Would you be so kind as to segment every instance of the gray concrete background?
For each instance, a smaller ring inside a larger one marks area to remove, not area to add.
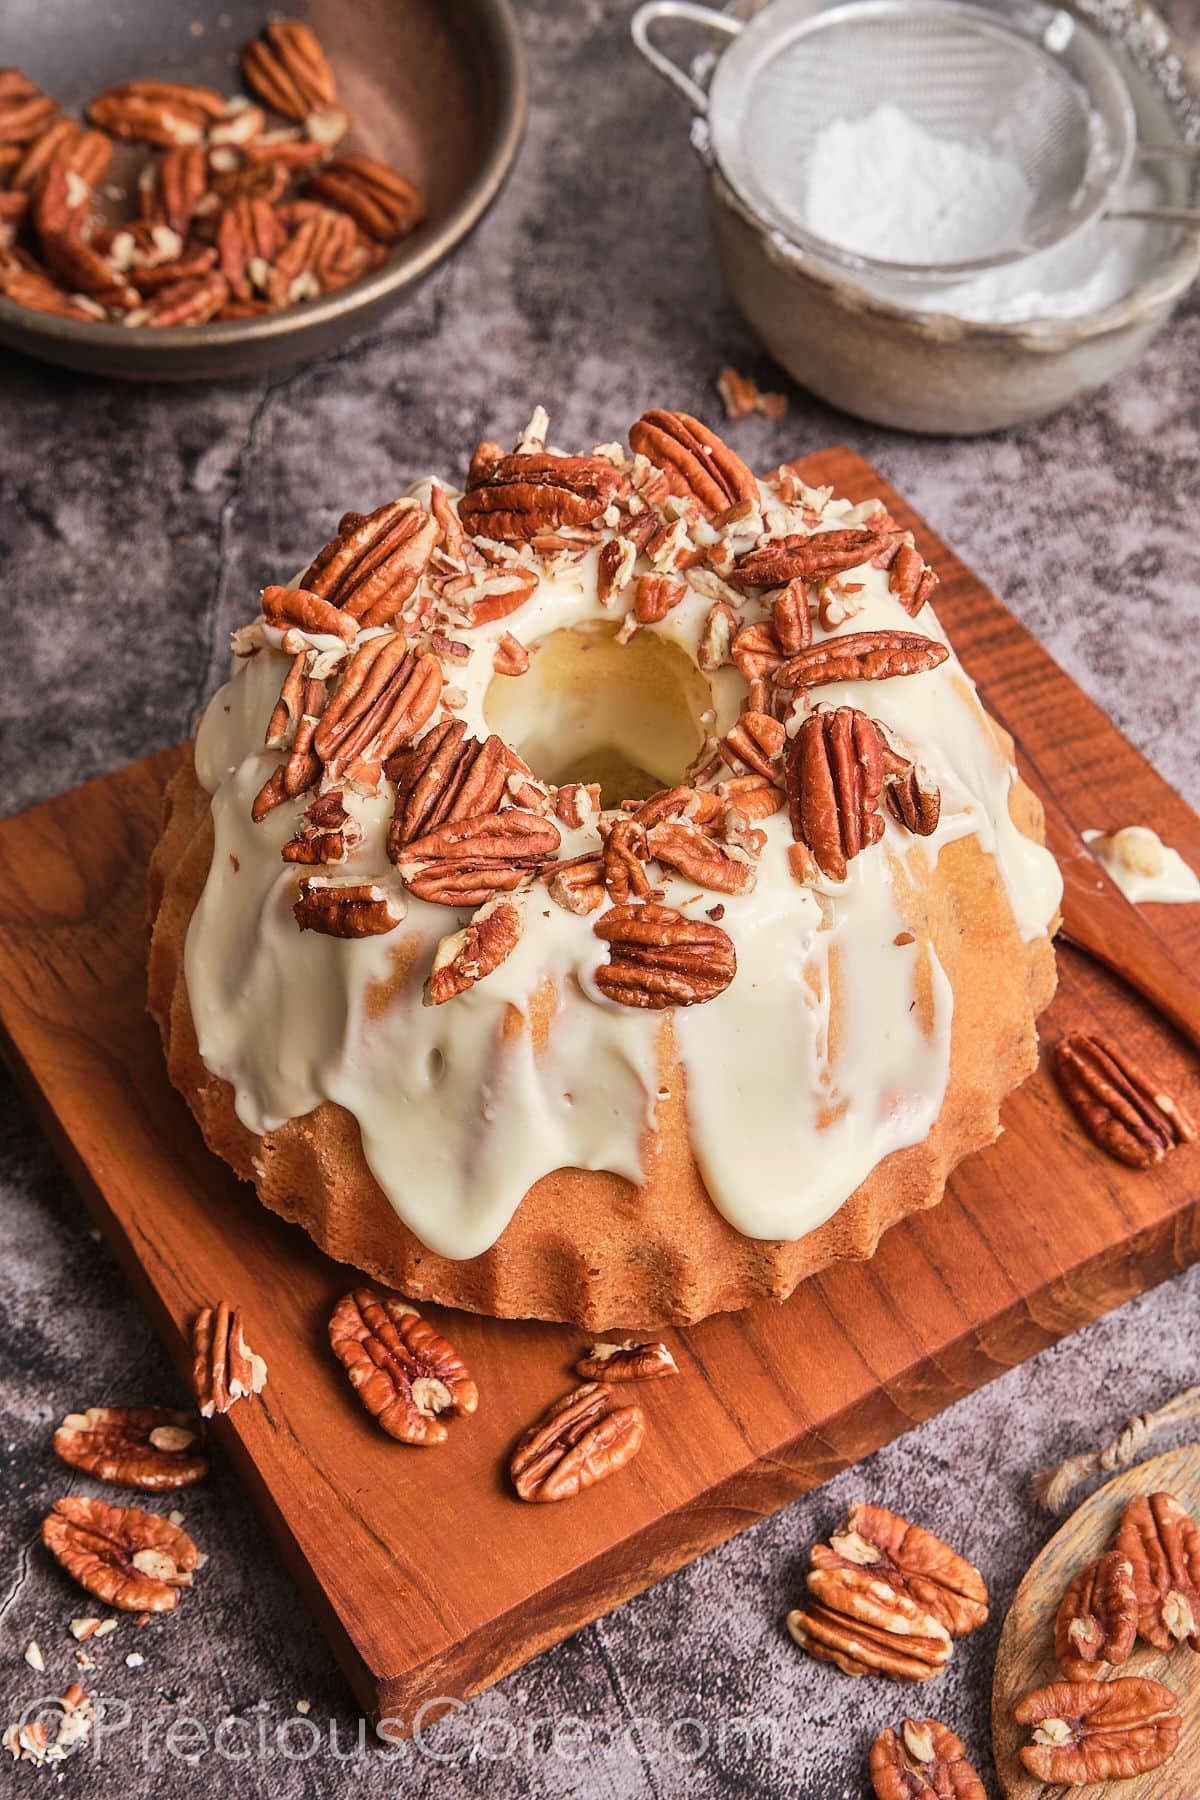
[[[376,504],[426,468],[458,474],[477,436],[513,437],[536,398],[550,405],[556,440],[573,447],[620,434],[645,405],[664,402],[719,418],[711,382],[724,361],[782,386],[725,298],[709,260],[697,170],[686,148],[683,115],[626,51],[627,0],[526,0],[521,9],[532,52],[533,115],[518,169],[501,202],[464,253],[376,335],[325,361],[261,383],[169,391],[100,384],[13,359],[0,362],[0,562],[11,626],[0,682],[4,810],[15,810],[186,734],[223,665],[228,629],[250,612],[259,585],[299,565],[347,507]],[[187,1525],[212,1560],[176,1617],[106,1639],[84,1684],[131,1706],[131,1724],[67,1769],[63,1781],[80,1796],[206,1794],[224,1782],[240,1795],[392,1794],[666,1797],[748,1793],[822,1800],[865,1793],[865,1749],[878,1726],[915,1707],[952,1721],[987,1768],[987,1697],[999,1619],[1049,1526],[1023,1497],[1028,1473],[1196,1379],[1200,1277],[1193,1272],[1078,1334],[528,1666],[392,1765],[375,1756],[338,1762],[356,1743],[349,1693],[226,1466],[182,1500]],[[1137,368],[1100,396],[1040,426],[970,443],[915,439],[866,428],[793,391],[788,418],[730,427],[731,441],[759,467],[839,439],[875,460],[1194,804],[1200,803],[1195,513],[1200,489],[1200,299],[1193,295]],[[0,1076],[0,1444],[0,1713],[7,1722],[39,1691],[60,1692],[75,1672],[67,1619],[90,1608],[39,1549],[36,1526],[52,1498],[70,1489],[48,1446],[53,1423],[80,1404],[184,1398],[156,1341],[25,1108]],[[995,1600],[993,1623],[958,1647],[950,1673],[920,1694],[846,1678],[801,1656],[781,1630],[808,1544],[860,1493],[903,1509],[943,1533],[985,1569]],[[1173,23],[1200,37],[1196,0],[1174,0]],[[20,1660],[31,1637],[44,1648],[45,1678]],[[304,1698],[314,1723],[277,1735]],[[735,1721],[754,1717],[766,1725],[748,1745]]]

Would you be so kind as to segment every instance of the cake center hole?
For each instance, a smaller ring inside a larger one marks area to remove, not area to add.
[[[703,713],[713,705],[708,682],[679,646],[651,631],[640,631],[624,646],[616,641],[617,626],[600,623],[555,630],[531,648],[529,671],[517,678],[497,676],[489,686],[484,707],[487,724],[517,751],[541,780],[560,786],[570,782],[600,782],[602,805],[612,807],[679,782],[704,742]]]

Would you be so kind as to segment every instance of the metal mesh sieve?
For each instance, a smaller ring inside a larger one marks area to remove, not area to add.
[[[777,0],[747,23],[684,0],[652,0],[635,18],[634,35],[640,49],[706,116],[711,152],[729,184],[754,213],[792,242],[848,267],[902,277],[951,281],[1006,264],[1057,243],[1106,210],[1129,171],[1136,149],[1136,121],[1126,85],[1102,41],[1066,11],[1020,0],[851,0],[813,12],[811,0]],[[835,120],[858,120],[890,103],[931,136],[1007,157],[1019,169],[1031,193],[1022,215],[999,220],[985,253],[937,263],[856,253],[813,232],[806,222],[806,181],[814,144]],[[734,39],[716,64],[708,94],[650,41],[650,26],[667,17],[703,24]]]

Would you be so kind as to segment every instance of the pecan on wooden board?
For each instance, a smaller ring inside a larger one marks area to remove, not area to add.
[[[608,960],[595,973],[596,986],[605,997],[622,1005],[658,1010],[672,1006],[704,1003],[724,991],[736,974],[736,956],[731,938],[718,925],[686,916],[672,908],[648,900],[611,906],[592,928],[610,947]]]
[[[620,1470],[639,1452],[644,1436],[645,1416],[637,1405],[619,1405],[609,1388],[601,1383],[587,1383],[556,1401],[520,1438],[511,1459],[510,1474],[518,1496],[527,1502],[548,1503],[571,1498]]]
[[[621,1382],[667,1378],[679,1374],[678,1366],[666,1343],[656,1342],[601,1342],[594,1345],[575,1365],[576,1373],[588,1381]]]
[[[1174,1693],[1160,1683],[1144,1678],[1120,1678],[1109,1681],[1056,1682],[1030,1692],[1014,1709],[1015,1722],[1032,1727],[1032,1742],[1021,1748],[1021,1759],[1028,1772],[1041,1781],[1076,1786],[1111,1780],[1126,1780],[1159,1768],[1173,1756],[1178,1746],[1182,1722]]]
[[[1111,1156],[1130,1167],[1146,1169],[1161,1161],[1170,1150],[1195,1139],[1196,1129],[1188,1113],[1173,1095],[1110,1041],[1094,1034],[1072,1033],[1060,1040],[1052,1052],[1053,1066],[1061,1090],[1086,1133]]]
[[[91,1475],[96,1479],[149,1491],[168,1491],[200,1481],[208,1472],[208,1460],[202,1449],[200,1426],[187,1414],[159,1406],[94,1407],[66,1416],[54,1434],[53,1448],[64,1462]]]
[[[869,1766],[875,1800],[987,1800],[986,1792],[975,1768],[968,1760],[963,1742],[938,1720],[905,1718],[897,1729],[887,1727],[877,1736],[871,1749]]]
[[[1102,1678],[1108,1669],[1126,1663],[1137,1639],[1138,1605],[1132,1562],[1118,1550],[1111,1550],[1081,1569],[1067,1588],[1056,1614],[1054,1645],[1056,1660],[1065,1680],[1082,1681]]]
[[[1174,1495],[1160,1492],[1137,1498],[1124,1510],[1115,1541],[1115,1550],[1130,1562],[1137,1605],[1138,1635],[1159,1650],[1168,1651],[1185,1639],[1193,1651],[1200,1652],[1200,1528]]]
[[[167,1519],[135,1508],[112,1506],[98,1500],[75,1496],[57,1500],[41,1526],[42,1541],[70,1576],[100,1600],[122,1610],[151,1613],[171,1610],[177,1605],[180,1589],[191,1585],[193,1572],[202,1560],[191,1538]]]
[[[810,1558],[813,1570],[831,1574],[860,1571],[906,1595],[931,1614],[951,1636],[965,1635],[985,1622],[988,1614],[988,1591],[980,1572],[936,1535],[881,1506],[859,1501],[852,1504],[840,1530],[832,1534],[828,1545],[814,1545]]]
[[[635,453],[645,456],[666,478],[668,493],[694,501],[708,517],[739,502],[758,499],[758,483],[746,464],[710,429],[691,415],[655,408],[643,414],[629,431],[629,441]]]
[[[206,1306],[198,1312],[192,1326],[193,1380],[202,1418],[227,1412],[237,1400],[261,1393],[266,1383],[267,1369],[264,1360],[253,1352],[246,1341],[242,1309],[222,1300],[216,1307]]]
[[[403,1443],[427,1447],[443,1443],[449,1433],[438,1415],[447,1412],[469,1417],[478,1405],[478,1389],[459,1353],[406,1300],[365,1287],[350,1291],[337,1303],[329,1322],[329,1340],[363,1406],[387,1435]]]

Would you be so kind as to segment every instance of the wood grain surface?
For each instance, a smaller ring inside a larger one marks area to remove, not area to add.
[[[998,1648],[993,1687],[992,1732],[997,1775],[1005,1800],[1049,1800],[1068,1791],[1073,1800],[1195,1800],[1200,1793],[1200,1658],[1185,1645],[1168,1654],[1141,1643],[1114,1675],[1147,1677],[1168,1686],[1177,1696],[1183,1723],[1180,1746],[1174,1758],[1159,1769],[1134,1778],[1069,1788],[1046,1786],[1027,1774],[1019,1757],[1020,1746],[1029,1741],[1029,1730],[1013,1723],[1013,1708],[1027,1692],[1060,1678],[1053,1652],[1054,1620],[1065,1589],[1083,1566],[1111,1548],[1122,1511],[1135,1496],[1161,1491],[1172,1492],[1193,1515],[1200,1518],[1200,1446],[1189,1446],[1134,1466],[1091,1495],[1048,1542],[1023,1579],[1007,1615]]]
[[[1105,1159],[1080,1135],[1044,1069],[1007,1103],[1000,1143],[963,1165],[940,1207],[894,1228],[869,1264],[843,1264],[808,1282],[791,1298],[670,1334],[682,1378],[646,1387],[647,1443],[630,1469],[572,1503],[525,1507],[507,1489],[506,1461],[521,1427],[566,1387],[582,1340],[572,1329],[428,1312],[462,1350],[480,1385],[480,1409],[437,1450],[412,1450],[384,1438],[355,1403],[324,1339],[330,1307],[353,1279],[275,1217],[210,1154],[164,1074],[156,1032],[143,1011],[145,864],[176,749],[148,759],[0,824],[0,1027],[6,1056],[181,1369],[187,1371],[186,1328],[199,1305],[222,1295],[245,1305],[249,1339],[271,1370],[262,1404],[240,1404],[215,1426],[365,1708],[412,1726],[416,1707],[437,1696],[463,1697],[1081,1324],[1200,1258],[1195,1150],[1139,1174]],[[800,465],[808,479],[860,499],[879,492],[942,574],[939,610],[961,653],[1078,827],[1148,823],[1200,866],[1200,822],[1006,611],[863,461],[834,449]],[[1194,1057],[1140,1001],[1092,963],[1066,950],[1045,1036],[1084,1027],[1108,1030],[1200,1108]],[[1200,908],[1146,908],[1139,927],[1186,963],[1200,955]]]

